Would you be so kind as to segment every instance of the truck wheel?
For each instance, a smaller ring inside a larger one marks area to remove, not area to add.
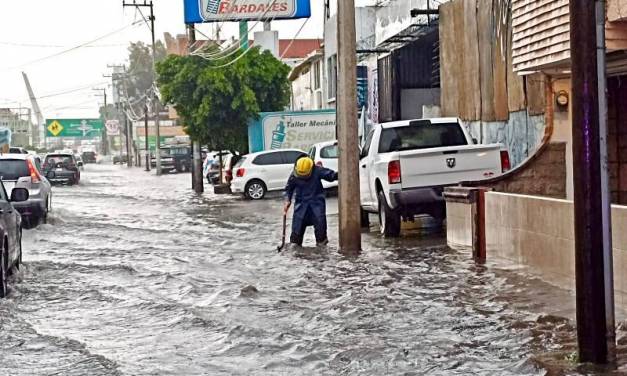
[[[401,222],[400,213],[392,209],[388,206],[387,201],[383,192],[382,191],[378,193],[379,211],[379,216],[380,230],[381,234],[387,237],[398,237],[400,234]]]
[[[369,217],[369,213],[362,208],[360,208],[360,219],[361,227],[362,229],[366,229],[369,228],[370,224]]]

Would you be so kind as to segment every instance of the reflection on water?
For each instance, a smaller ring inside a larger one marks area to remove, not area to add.
[[[474,266],[466,253],[449,249],[440,236],[411,236],[398,240],[384,240],[373,233],[364,235],[364,253],[356,258],[345,258],[332,249],[316,249],[311,238],[302,250],[276,253],[280,230],[280,201],[247,202],[234,197],[196,196],[190,192],[190,175],[153,176],[121,167],[87,165],[81,186],[55,188],[55,209],[51,223],[25,233],[25,270],[14,280],[10,297],[0,303],[0,375],[271,375],[535,375],[576,373],[568,360],[575,348],[573,322],[559,316],[572,307],[572,296],[535,279],[501,268]],[[329,215],[331,243],[336,244],[336,215]],[[338,212],[331,202],[329,212]]]

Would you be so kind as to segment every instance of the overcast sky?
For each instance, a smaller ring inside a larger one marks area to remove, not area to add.
[[[128,26],[141,18],[132,7],[123,9],[121,0],[48,0],[12,1],[4,0],[0,6],[0,107],[31,107],[21,73],[23,71],[27,73],[36,95],[45,117],[97,117],[98,104],[103,101],[92,88],[110,88],[104,75],[112,72],[106,65],[126,62],[128,42],[137,40],[150,41],[150,31],[144,23]],[[184,33],[183,10],[183,0],[154,0],[155,8],[157,37],[162,39],[164,31],[174,34]],[[313,17],[300,34],[298,38],[323,37],[323,0],[312,0]],[[273,29],[279,31],[281,38],[293,38],[305,20],[273,21]],[[112,33],[112,34],[87,46],[64,52],[69,49]],[[237,28],[232,25],[226,27],[226,34],[233,34]],[[212,28],[208,25],[201,25],[200,30],[208,34]],[[358,0],[359,4],[372,3],[367,0]],[[57,95],[63,92],[70,92],[63,95]]]

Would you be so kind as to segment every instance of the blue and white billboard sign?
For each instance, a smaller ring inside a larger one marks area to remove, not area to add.
[[[249,124],[249,149],[250,153],[267,150],[294,148],[306,151],[315,143],[330,141],[336,139],[336,110],[315,110],[317,111],[260,113],[260,119]]]
[[[311,16],[311,11],[310,0],[184,0],[185,16],[185,22],[189,24],[194,23],[232,21],[246,21],[250,20],[261,21],[280,19],[286,19],[307,18]]]

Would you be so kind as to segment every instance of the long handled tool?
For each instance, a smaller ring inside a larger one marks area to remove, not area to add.
[[[285,246],[286,242],[286,233],[287,213],[284,213],[283,217],[282,226],[282,239],[281,244],[277,247],[277,251],[280,253]]]

